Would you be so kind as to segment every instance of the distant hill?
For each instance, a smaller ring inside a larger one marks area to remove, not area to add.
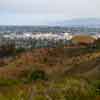
[[[80,26],[85,27],[90,27],[94,28],[92,27],[97,28],[95,27],[100,28],[100,19],[92,18],[88,18],[86,19],[77,19],[67,20],[56,22],[53,23],[52,26],[61,26],[74,27],[82,27]]]
[[[95,40],[96,39],[91,36],[87,35],[75,35],[72,39],[73,42],[76,43],[80,43],[81,45],[81,43],[85,44],[89,44],[94,42]]]

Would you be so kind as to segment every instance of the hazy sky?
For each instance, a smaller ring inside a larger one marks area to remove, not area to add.
[[[0,0],[0,25],[4,24],[10,25],[8,24],[15,25],[35,25],[44,24],[44,25],[51,21],[55,21],[71,19],[76,18],[100,18],[100,0]]]

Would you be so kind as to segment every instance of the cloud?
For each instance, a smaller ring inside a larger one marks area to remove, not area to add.
[[[100,0],[0,0],[0,20],[1,24],[16,24],[20,23],[27,24],[33,24],[34,21],[34,24],[46,23],[48,21],[55,20],[59,20],[77,18],[84,18],[95,17],[100,18],[100,12],[99,14],[100,6]]]
[[[84,14],[89,15],[89,12],[91,16],[91,14],[95,14],[98,15],[100,7],[100,0],[0,0],[0,9],[3,10],[8,10],[19,13],[33,13],[35,14],[40,13],[38,14],[42,13],[46,14],[50,13],[48,14],[54,14],[58,13],[56,14],[73,15],[71,16],[76,15],[82,15]]]

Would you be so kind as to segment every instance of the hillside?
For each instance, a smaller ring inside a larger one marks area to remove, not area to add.
[[[44,71],[49,74],[53,74],[57,73],[64,74],[62,73],[66,72],[66,74],[75,75],[81,74],[86,76],[86,73],[88,73],[92,71],[96,68],[99,69],[99,62],[100,52],[95,50],[94,51],[88,50],[84,48],[60,48],[58,49],[54,48],[49,49],[45,48],[46,49],[35,49],[31,51],[24,52],[16,56],[15,60],[8,62],[9,63],[5,65],[0,67],[0,77],[4,75],[5,76],[9,77],[10,74],[16,74],[15,78],[16,77],[18,73],[19,76],[20,70],[23,74],[23,71],[32,69],[40,69]],[[94,73],[92,74],[96,74],[98,73]]]
[[[96,49],[88,48],[75,47],[73,48],[64,48],[60,47],[58,48],[48,48],[34,49],[30,51],[26,51],[18,54],[11,60],[7,62],[3,65],[1,65],[0,70],[0,99],[3,100],[21,100],[22,97],[23,99],[24,100],[29,100],[28,98],[31,98],[30,100],[33,100],[32,97],[35,100],[49,100],[48,98],[52,98],[50,100],[75,100],[75,98],[74,97],[78,98],[76,100],[99,100],[100,96],[99,98],[99,92],[95,90],[99,89],[100,84],[99,83],[100,77],[99,72],[100,74],[100,51]],[[12,90],[10,94],[9,89]],[[13,99],[16,98],[18,99]]]

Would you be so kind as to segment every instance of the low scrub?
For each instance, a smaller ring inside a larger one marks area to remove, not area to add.
[[[29,78],[31,81],[34,80],[47,80],[47,76],[45,72],[40,70],[36,70],[32,71],[29,77]]]

